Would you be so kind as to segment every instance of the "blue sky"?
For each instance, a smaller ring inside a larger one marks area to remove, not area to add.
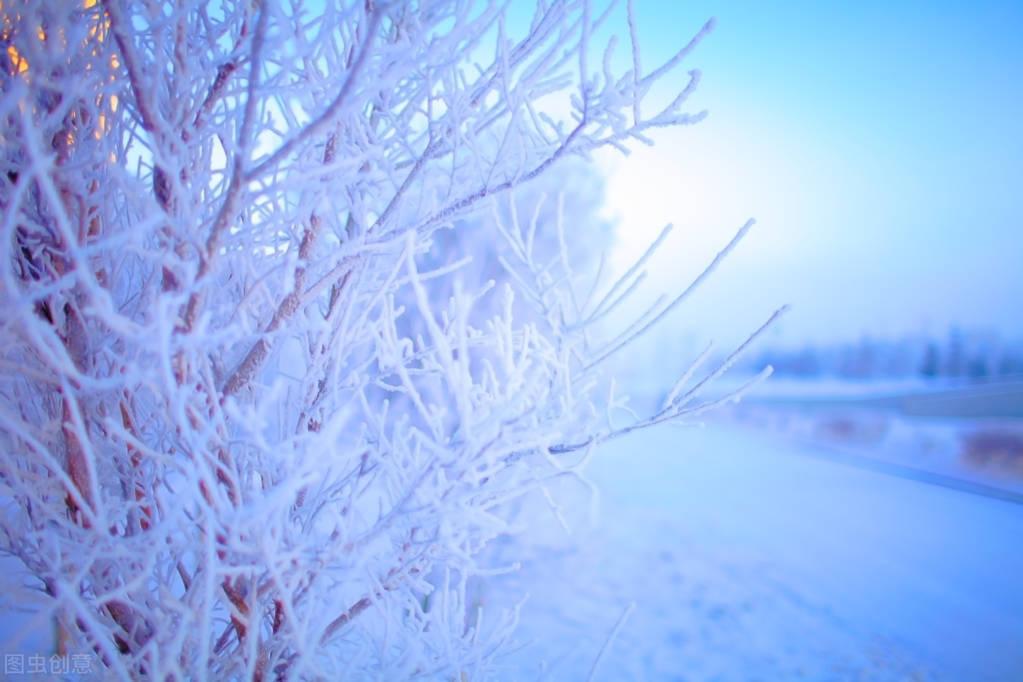
[[[677,288],[748,216],[758,218],[757,230],[674,323],[708,329],[727,340],[756,325],[781,303],[792,303],[792,312],[773,334],[783,344],[926,332],[942,334],[952,325],[997,331],[1004,336],[1023,335],[1023,49],[1023,3],[859,2],[638,2],[637,6],[645,69],[651,69],[687,40],[710,15],[718,19],[717,29],[695,52],[686,68],[699,67],[704,76],[691,108],[710,110],[710,117],[699,126],[662,133],[654,150],[642,149],[625,160],[601,160],[608,173],[609,212],[620,220],[620,261],[637,252],[669,220],[679,227],[653,271],[658,288]]]

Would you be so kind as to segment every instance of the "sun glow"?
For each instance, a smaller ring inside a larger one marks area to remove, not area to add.
[[[659,289],[672,288],[702,269],[748,219],[755,218],[758,224],[732,258],[741,257],[753,247],[761,260],[776,259],[784,252],[797,248],[809,198],[799,196],[808,183],[802,161],[810,155],[796,135],[764,134],[754,123],[712,116],[695,127],[663,132],[655,147],[638,149],[631,155],[602,158],[600,164],[605,180],[605,216],[616,223],[616,245],[609,261],[619,272],[631,265],[670,222],[675,228],[649,267],[650,276]],[[813,204],[828,199],[823,196],[813,196]]]

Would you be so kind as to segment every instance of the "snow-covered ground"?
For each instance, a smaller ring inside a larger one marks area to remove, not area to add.
[[[601,660],[593,680],[1021,680],[1023,670],[1023,506],[828,460],[826,453],[762,432],[721,425],[700,429],[663,428],[629,437],[606,448],[591,462],[590,475],[602,491],[600,514],[595,523],[582,524],[584,497],[571,499],[564,513],[579,526],[569,544],[558,546],[553,518],[538,518],[531,530],[533,552],[520,573],[489,582],[482,602],[489,607],[508,605],[524,592],[531,594],[521,614],[524,647],[508,659],[508,679],[585,680],[607,636],[631,602],[636,605]]]
[[[523,561],[521,572],[489,579],[479,590],[485,616],[530,594],[521,612],[520,647],[506,658],[500,680],[550,680],[556,682],[587,679],[609,634],[631,604],[635,604],[594,671],[593,680],[702,681],[796,680],[1023,680],[1023,505],[855,466],[814,444],[790,440],[786,435],[728,423],[713,423],[704,428],[662,427],[611,443],[591,460],[587,474],[600,490],[599,514],[594,518],[584,488],[569,481],[555,496],[573,533],[567,537],[552,514],[537,513],[521,542],[505,545],[496,561]],[[34,613],[23,595],[7,594],[3,610],[8,652],[50,652],[52,629]]]

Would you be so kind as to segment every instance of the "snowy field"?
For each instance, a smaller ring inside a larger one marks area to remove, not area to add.
[[[819,384],[810,393],[780,382],[731,413],[720,413],[704,428],[661,427],[610,443],[591,460],[587,475],[600,493],[596,501],[579,482],[569,481],[553,494],[571,534],[566,533],[540,497],[523,538],[497,547],[495,565],[522,561],[520,572],[490,579],[477,588],[484,615],[515,604],[525,595],[517,648],[503,661],[502,680],[937,680],[1023,680],[1023,505],[1017,500],[1018,479],[1003,479],[997,486],[970,485],[978,475],[953,459],[962,434],[996,423],[1017,427],[1018,420],[907,418],[892,396],[934,396],[925,386],[856,387]],[[53,651],[53,626],[36,614],[8,559],[4,609],[7,652]],[[834,424],[838,413],[857,427],[839,439],[821,425]],[[942,452],[947,465],[936,479],[912,472],[935,473]],[[872,437],[879,420],[887,426]],[[604,647],[619,620],[622,626]]]
[[[590,475],[602,492],[598,521],[587,525],[583,497],[563,511],[578,526],[569,545],[558,548],[553,519],[538,519],[530,534],[537,542],[521,573],[487,585],[484,605],[506,605],[525,591],[530,595],[521,613],[523,647],[509,661],[509,679],[586,680],[605,640],[630,603],[636,604],[596,668],[593,680],[1023,680],[1023,506],[829,460],[827,453],[748,429],[718,425],[700,429],[665,428],[632,436],[608,447],[591,462]]]
[[[527,591],[519,635],[522,645],[506,661],[505,680],[586,680],[608,635],[631,603],[635,605],[594,671],[595,680],[1023,680],[1023,506],[830,461],[828,453],[735,425],[713,424],[701,429],[664,428],[631,436],[605,448],[590,464],[589,475],[601,492],[598,517],[591,519],[587,496],[567,485],[562,513],[574,532],[568,539],[551,515],[539,515],[525,537],[530,546],[521,573],[491,580],[483,589],[484,609],[512,606]],[[7,635],[29,635],[15,650],[50,650],[48,625],[6,609]]]

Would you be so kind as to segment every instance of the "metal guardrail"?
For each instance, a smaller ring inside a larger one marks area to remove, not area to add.
[[[804,447],[794,451],[798,455],[822,460],[835,462],[860,469],[926,484],[942,487],[964,493],[985,497],[1023,506],[1023,492],[1018,492],[983,483],[876,458],[829,444],[803,438],[794,438],[795,442]]]

